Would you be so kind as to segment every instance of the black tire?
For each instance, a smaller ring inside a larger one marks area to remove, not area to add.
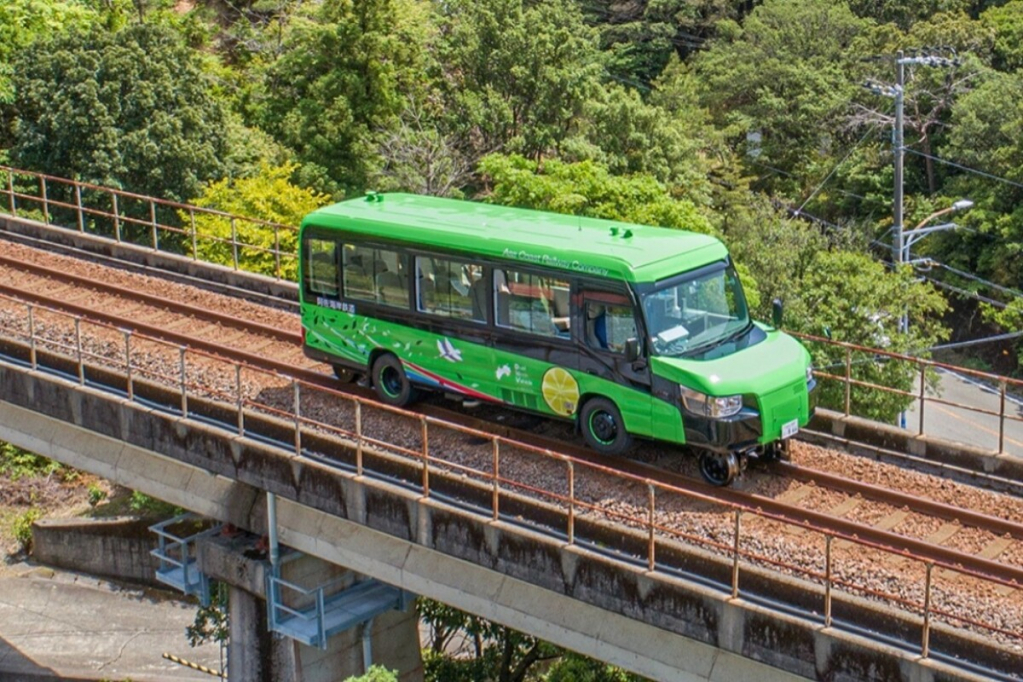
[[[360,375],[357,371],[340,365],[333,365],[333,371],[336,377],[340,382],[348,384],[357,381]]]
[[[721,487],[730,484],[739,473],[739,464],[738,457],[735,453],[729,452],[723,453],[706,450],[699,455],[699,467],[701,475],[709,484]]]
[[[632,436],[627,432],[619,410],[613,402],[605,398],[597,397],[586,402],[580,414],[580,427],[587,444],[594,450],[602,455],[617,456],[625,454],[630,448],[632,444]]]
[[[381,401],[390,405],[398,407],[404,407],[415,401],[417,397],[417,392],[408,379],[399,359],[391,354],[383,354],[373,363],[372,376],[374,390]]]

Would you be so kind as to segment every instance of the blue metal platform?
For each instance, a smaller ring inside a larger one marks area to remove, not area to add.
[[[365,580],[328,595],[331,584],[308,590],[270,575],[268,589],[269,629],[311,646],[326,648],[326,642],[333,635],[369,621],[380,614],[393,609],[403,610],[411,603],[413,596],[403,590],[372,579]],[[296,593],[301,597],[313,596],[313,604],[302,609],[288,607],[281,601],[284,590]]]

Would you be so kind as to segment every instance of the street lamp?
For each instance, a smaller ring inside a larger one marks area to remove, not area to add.
[[[940,231],[958,229],[959,227],[956,223],[950,222],[927,226],[930,221],[937,217],[951,213],[962,212],[970,209],[975,203],[968,199],[960,199],[950,206],[932,213],[917,224],[915,228],[908,230],[900,230],[897,235],[898,253],[898,263],[914,263],[910,258],[911,246],[929,234]],[[900,323],[900,328],[903,333],[908,333],[908,312],[904,307]],[[899,424],[901,428],[906,428],[906,414],[904,410],[900,415]]]
[[[898,248],[899,257],[898,262],[903,263],[910,262],[911,246],[930,233],[941,231],[960,228],[956,223],[951,222],[925,227],[930,221],[939,216],[950,213],[963,212],[973,207],[974,202],[968,199],[960,199],[950,206],[932,213],[924,219],[914,229],[901,231],[899,236],[901,241]]]

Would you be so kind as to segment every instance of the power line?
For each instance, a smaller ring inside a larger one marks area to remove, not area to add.
[[[816,188],[811,193],[797,210],[797,215],[806,205],[821,189],[838,169],[852,154],[858,147],[865,140],[867,136],[873,132],[877,125],[875,122],[873,125],[869,126],[867,130],[861,138],[851,147],[847,153],[832,169]]]
[[[1023,297],[1023,292],[1003,286],[982,278],[971,273],[959,270],[948,265],[937,261],[932,261],[933,264],[960,276],[969,279],[982,283],[989,287],[993,288],[1015,297]]]
[[[904,151],[926,158],[978,175],[1023,189],[1023,184],[1019,183],[976,169],[969,167],[906,147]]]

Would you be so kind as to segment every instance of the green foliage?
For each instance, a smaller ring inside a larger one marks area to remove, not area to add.
[[[708,234],[715,232],[709,221],[689,200],[673,198],[665,186],[649,175],[615,176],[600,164],[590,161],[566,163],[553,159],[547,161],[541,170],[539,164],[517,155],[493,154],[480,161],[480,170],[489,181],[491,192],[487,199],[494,203],[645,224],[685,229]]]
[[[1012,0],[1006,4],[990,8],[980,16],[980,21],[994,32],[994,40],[993,49],[994,57],[992,65],[997,69],[1008,72],[1016,71],[1023,68],[1023,0]]]
[[[380,162],[373,148],[378,131],[392,128],[404,104],[399,93],[414,91],[423,76],[425,56],[421,0],[343,0],[321,4],[313,22],[304,23],[289,35],[282,55],[268,70],[267,86],[257,105],[262,126],[276,138],[296,151],[302,164],[300,182],[331,194],[347,193],[364,189],[371,170]]]
[[[9,476],[12,480],[16,480],[27,477],[46,477],[66,471],[64,466],[57,462],[27,451],[7,443],[0,443],[0,475]]]
[[[941,324],[940,318],[947,308],[946,300],[929,284],[918,281],[909,266],[889,271],[865,254],[836,250],[816,252],[801,280],[798,293],[786,313],[786,326],[794,330],[821,336],[826,328],[834,340],[896,353],[927,356],[926,350],[948,336],[948,329]],[[891,361],[866,353],[854,353],[852,375],[854,379],[909,391],[920,369],[910,363]],[[912,402],[912,398],[873,389],[853,387],[851,399],[851,413],[882,421],[891,421]],[[814,366],[838,374],[844,373],[845,351],[831,346],[810,344]],[[838,382],[824,381],[819,387],[818,397],[822,406],[840,410],[844,409],[844,386]],[[907,333],[899,333],[899,320],[905,311],[910,324]]]
[[[33,507],[17,515],[14,520],[12,529],[14,537],[21,549],[27,553],[31,553],[33,542],[33,538],[32,525],[43,515],[40,510]]]
[[[364,675],[360,676],[347,677],[345,682],[398,682],[398,676],[397,671],[392,671],[377,665],[372,665]]]
[[[750,14],[742,26],[725,21],[719,24],[719,35],[693,61],[702,89],[702,100],[715,118],[724,122],[739,147],[745,149],[755,171],[771,166],[787,174],[767,179],[769,187],[800,195],[805,190],[790,176],[803,177],[818,158],[834,156],[834,140],[840,130],[854,92],[860,89],[858,74],[864,73],[857,42],[871,24],[853,15],[845,4],[814,0],[767,0]],[[760,143],[747,143],[746,135],[758,132]]]
[[[642,682],[643,678],[597,660],[590,659],[571,652],[565,652],[559,660],[553,664],[548,672],[544,677],[544,682]]]
[[[228,585],[217,581],[212,581],[210,585],[210,604],[206,606],[199,605],[195,618],[191,625],[186,626],[186,636],[191,647],[197,647],[210,642],[223,643],[229,640],[229,595],[230,591]]]
[[[77,28],[84,28],[98,18],[83,1],[77,0],[5,0],[0,5],[0,104],[11,104],[14,94],[11,78],[13,71],[13,59],[17,53],[39,39]]]
[[[168,518],[180,514],[181,509],[171,504],[157,499],[138,491],[132,491],[128,504],[128,508],[134,513],[143,516],[159,516]]]
[[[299,168],[296,164],[273,166],[263,163],[254,177],[222,180],[208,184],[201,195],[190,203],[200,207],[214,209],[232,214],[297,228],[303,216],[328,202],[328,196],[293,185],[290,179]],[[297,264],[295,258],[281,258],[279,273],[274,251],[279,248],[281,254],[295,254],[297,247],[297,231],[290,229],[277,229],[235,220],[234,227],[238,241],[248,247],[239,249],[238,257],[240,269],[294,280],[297,276]],[[232,222],[229,218],[198,213],[195,217],[198,259],[233,267]],[[191,220],[187,214],[181,214],[182,222]]]
[[[532,2],[523,0],[456,0],[440,3],[441,21],[440,59],[444,69],[443,95],[455,120],[451,124],[473,140],[475,157],[499,150],[536,159],[548,154],[556,154],[567,139],[578,129],[586,102],[597,94],[603,69],[596,33],[585,25],[577,3],[567,0]]]
[[[88,499],[90,506],[94,507],[104,501],[108,496],[107,492],[94,483],[88,485],[87,489],[88,495]]]
[[[196,194],[202,182],[222,175],[225,149],[225,113],[222,103],[211,95],[211,84],[194,52],[186,47],[172,30],[160,26],[136,25],[114,34],[97,31],[60,35],[24,50],[16,62],[16,143],[11,157],[15,163],[27,168],[178,200]]]

